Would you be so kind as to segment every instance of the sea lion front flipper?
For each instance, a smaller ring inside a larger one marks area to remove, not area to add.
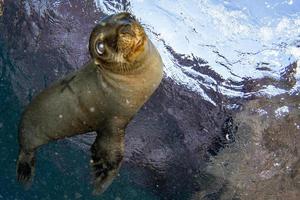
[[[91,162],[94,172],[94,189],[93,194],[100,194],[104,192],[112,182],[114,178],[118,173],[124,153],[124,129],[111,129],[109,130],[107,129],[101,132],[97,132],[97,136],[95,141],[91,148],[92,158]]]

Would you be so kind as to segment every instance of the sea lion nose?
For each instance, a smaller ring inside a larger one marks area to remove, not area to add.
[[[135,19],[135,18],[131,13],[125,12],[121,13],[119,13],[118,18],[123,20],[127,20],[131,22],[136,20]]]
[[[127,24],[121,27],[119,33],[122,34],[128,34],[132,36],[132,37],[136,37],[136,35],[132,28],[131,24]]]

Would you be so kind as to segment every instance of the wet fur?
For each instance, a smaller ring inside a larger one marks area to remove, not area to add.
[[[97,131],[97,137],[91,148],[92,158],[91,163],[94,174],[94,194],[100,194],[105,191],[119,171],[124,155],[124,141],[125,127],[158,86],[162,78],[162,61],[158,52],[146,35],[142,27],[127,13],[121,13],[107,18],[92,31],[89,43],[89,48],[92,59],[80,70],[71,74],[62,80],[55,83],[35,97],[23,114],[19,130],[19,142],[20,148],[16,171],[18,180],[25,185],[29,185],[33,181],[35,161],[35,151],[41,146],[51,141],[93,131]],[[117,32],[121,25],[114,23],[120,19],[130,22],[134,37]],[[106,44],[106,55],[98,55],[96,49],[97,42],[101,41],[109,34],[117,34],[110,38],[110,43]]]

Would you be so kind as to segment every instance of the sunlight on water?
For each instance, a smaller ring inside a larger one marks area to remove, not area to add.
[[[130,9],[145,25],[148,31],[158,47],[166,64],[165,73],[179,83],[185,85],[194,91],[200,93],[207,101],[212,102],[209,96],[203,93],[202,86],[206,87],[216,89],[213,85],[198,81],[191,78],[191,74],[201,76],[202,74],[190,68],[186,69],[182,64],[178,64],[166,47],[170,47],[177,53],[189,58],[198,57],[207,61],[211,68],[224,79],[224,85],[226,80],[230,80],[239,82],[246,78],[250,78],[255,79],[265,77],[280,78],[280,73],[286,66],[300,58],[300,52],[296,43],[299,39],[300,25],[300,10],[296,9],[299,2],[296,3],[284,1],[268,2],[262,3],[250,1],[212,1],[208,0],[196,1],[183,1],[179,0],[173,1],[167,1],[134,0],[130,2]],[[99,8],[109,14],[121,11],[112,4],[105,4],[104,1],[96,1]],[[234,96],[240,96],[240,93],[236,93],[235,86],[231,86],[233,90],[228,89],[228,84],[227,87],[218,87],[223,91],[225,95]],[[269,95],[277,95],[271,89],[257,92],[263,92]],[[259,67],[267,67],[269,70],[258,70]],[[287,12],[282,12],[281,8],[285,8]]]

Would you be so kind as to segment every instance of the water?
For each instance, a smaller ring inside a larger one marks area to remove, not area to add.
[[[1,146],[0,199],[130,199],[167,199],[193,200],[206,199],[296,199],[300,195],[299,180],[299,152],[300,66],[300,2],[296,0],[256,1],[241,0],[235,1],[203,0],[150,1],[150,0],[115,1],[97,0],[88,2],[51,0],[15,2],[7,0],[0,21],[0,142]],[[88,59],[87,44],[90,30],[103,16],[124,10],[134,13],[144,26],[148,35],[160,51],[164,62],[164,79],[160,87],[127,128],[125,161],[119,175],[108,190],[100,197],[91,196],[92,189],[89,146],[95,138],[93,134],[52,143],[40,149],[37,155],[36,177],[32,186],[27,192],[15,181],[15,164],[18,151],[17,130],[21,113],[25,107],[38,92],[66,74],[83,65]],[[231,119],[234,125],[228,125]]]

